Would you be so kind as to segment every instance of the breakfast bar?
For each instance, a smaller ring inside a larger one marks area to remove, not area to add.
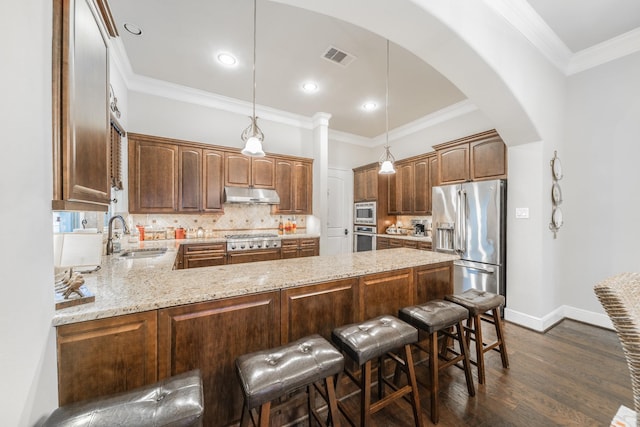
[[[241,412],[242,394],[233,369],[235,359],[240,355],[284,344],[311,334],[319,334],[327,339],[335,327],[385,314],[396,314],[400,308],[444,296],[452,291],[452,263],[457,256],[405,248],[327,256],[321,256],[182,270],[173,269],[179,245],[173,244],[162,256],[137,259],[128,259],[114,255],[104,257],[100,271],[85,276],[86,285],[95,295],[95,302],[62,309],[56,312],[52,322],[57,328],[59,399],[61,405],[88,398],[127,390],[196,368],[202,372],[205,404],[205,425],[228,425],[238,420]],[[283,414],[284,419],[295,419],[295,414]]]

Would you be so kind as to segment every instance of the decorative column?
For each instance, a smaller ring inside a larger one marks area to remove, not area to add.
[[[313,156],[314,160],[313,175],[313,185],[314,189],[313,200],[313,209],[314,215],[320,222],[321,237],[320,238],[320,255],[324,254],[326,249],[328,210],[328,132],[329,121],[331,114],[319,112],[312,117],[313,129]]]

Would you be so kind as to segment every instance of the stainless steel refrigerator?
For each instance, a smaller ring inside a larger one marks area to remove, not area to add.
[[[471,288],[480,289],[506,296],[506,180],[491,180],[433,187],[432,197],[433,245],[435,251],[461,255],[461,259],[454,262],[454,292],[458,293]]]

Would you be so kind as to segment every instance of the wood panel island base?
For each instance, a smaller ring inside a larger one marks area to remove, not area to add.
[[[452,262],[455,256],[412,249],[400,248],[362,253],[260,262],[250,265],[230,265],[189,270],[171,270],[173,258],[127,261],[105,258],[102,271],[87,284],[96,294],[96,304],[60,310],[54,319],[57,331],[59,395],[61,405],[88,398],[124,391],[196,368],[200,368],[203,378],[206,426],[221,426],[236,423],[241,415],[242,393],[236,377],[234,361],[240,355],[285,344],[308,335],[318,333],[329,340],[333,329],[344,324],[358,322],[383,314],[396,314],[400,308],[438,298],[452,292]],[[296,414],[281,413],[282,422],[295,419]]]

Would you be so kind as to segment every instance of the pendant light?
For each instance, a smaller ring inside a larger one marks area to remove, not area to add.
[[[253,113],[250,117],[251,123],[241,134],[241,138],[245,145],[242,151],[242,154],[254,157],[263,157],[265,154],[262,148],[262,143],[264,139],[264,135],[257,124],[257,117],[255,112],[256,100],[255,101],[256,83],[255,73],[256,65],[256,6],[257,0],[254,0],[253,27],[253,98],[252,102],[253,108]]]
[[[385,151],[379,160],[380,169],[379,170],[379,174],[393,174],[396,172],[394,167],[395,159],[389,149],[389,130],[388,115],[389,93],[389,41],[387,38],[386,47],[386,89],[385,112],[386,140],[384,147]]]

